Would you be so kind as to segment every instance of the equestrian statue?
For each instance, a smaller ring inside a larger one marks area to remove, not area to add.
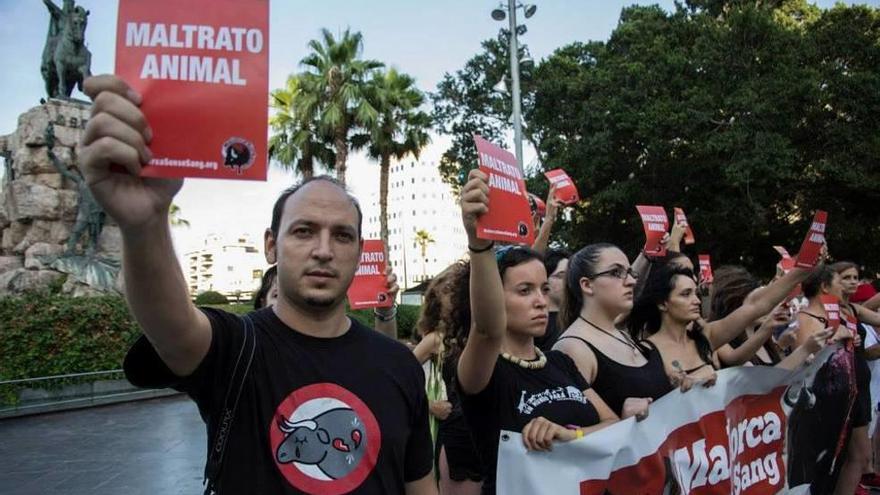
[[[80,6],[76,6],[74,0],[63,0],[63,7],[59,8],[52,0],[43,0],[50,14],[49,28],[42,58],[41,71],[46,87],[47,94],[51,98],[69,99],[76,85],[82,91],[83,80],[90,76],[91,52],[85,47],[84,34],[86,29],[89,11]]]

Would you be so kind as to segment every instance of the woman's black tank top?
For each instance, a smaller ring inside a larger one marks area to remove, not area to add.
[[[641,366],[630,366],[621,364],[607,356],[586,340],[576,336],[563,336],[559,340],[570,338],[575,339],[585,344],[593,351],[597,361],[597,367],[596,380],[590,385],[617,415],[621,414],[624,401],[628,398],[650,398],[655,400],[661,397],[673,389],[663,365],[662,358],[655,347],[649,346],[644,350],[647,363]]]

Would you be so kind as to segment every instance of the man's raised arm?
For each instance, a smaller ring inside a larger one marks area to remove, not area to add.
[[[103,75],[87,79],[84,84],[86,93],[93,99],[92,116],[87,125],[80,155],[80,169],[96,200],[120,226],[123,242],[123,266],[126,300],[135,318],[163,361],[177,376],[186,376],[193,372],[207,353],[211,342],[211,323],[192,303],[172,245],[168,216],[171,201],[182,185],[182,180],[143,178],[139,176],[142,166],[150,161],[151,155],[148,145],[152,137],[152,131],[139,107],[142,98],[124,82],[114,76]]]

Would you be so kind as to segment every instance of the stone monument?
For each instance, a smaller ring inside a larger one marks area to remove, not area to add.
[[[0,296],[60,286],[62,292],[79,296],[121,291],[119,271],[121,255],[121,236],[119,230],[94,201],[77,167],[78,146],[90,113],[90,103],[69,99],[73,88],[89,75],[90,55],[84,45],[85,22],[88,12],[70,0],[64,0],[62,9],[49,0],[44,0],[51,17],[41,70],[49,99],[20,115],[15,133],[0,137],[0,155],[5,161],[0,188]]]

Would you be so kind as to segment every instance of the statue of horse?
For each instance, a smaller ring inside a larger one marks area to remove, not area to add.
[[[64,0],[63,8],[59,8],[50,0],[43,0],[51,15],[49,30],[43,54],[41,69],[48,96],[54,98],[69,98],[75,86],[82,90],[83,79],[90,76],[91,52],[85,47],[84,38],[89,12],[80,6],[75,6],[74,0]]]

